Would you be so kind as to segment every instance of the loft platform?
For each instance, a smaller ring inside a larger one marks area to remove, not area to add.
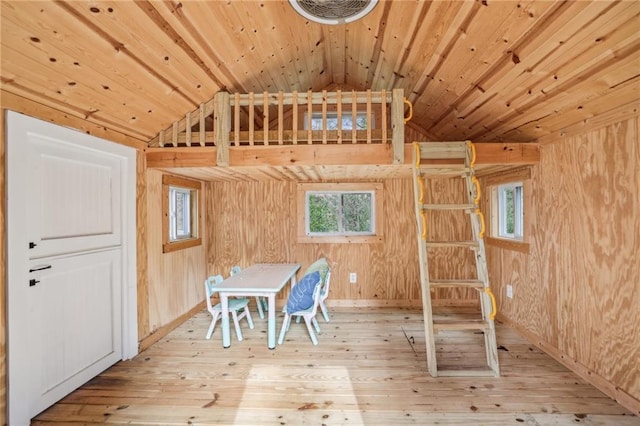
[[[412,140],[406,140],[406,125],[412,115],[412,106],[404,97],[402,88],[389,91],[351,91],[291,93],[233,94],[222,92],[161,132],[149,142],[146,151],[147,166],[202,180],[232,180],[249,181],[274,180],[317,181],[357,179],[407,178],[411,176]],[[540,157],[538,144],[514,142],[478,142],[476,168],[478,174],[537,163]],[[442,165],[435,160],[435,165],[442,170]]]

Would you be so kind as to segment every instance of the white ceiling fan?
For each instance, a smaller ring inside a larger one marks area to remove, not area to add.
[[[289,0],[290,4],[299,14],[308,19],[318,23],[332,25],[343,24],[347,24],[361,18],[370,12],[377,4],[379,0]]]

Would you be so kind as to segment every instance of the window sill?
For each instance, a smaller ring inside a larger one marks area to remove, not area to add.
[[[317,244],[326,243],[338,244],[343,243],[357,243],[374,244],[383,242],[383,236],[372,236],[332,236],[328,237],[316,236],[298,236],[297,243],[313,243]]]
[[[201,245],[202,243],[202,238],[193,238],[190,239],[179,241],[163,244],[163,253],[167,253],[184,249]]]
[[[517,251],[528,254],[530,253],[530,244],[527,242],[511,240],[499,238],[488,237],[484,239],[488,246],[489,245],[513,251]]]

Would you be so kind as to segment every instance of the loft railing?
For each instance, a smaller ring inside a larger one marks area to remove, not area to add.
[[[404,142],[404,111],[405,101],[402,88],[389,91],[358,91],[271,93],[230,94],[226,92],[220,92],[212,99],[174,123],[149,142],[150,147],[175,147],[206,146],[217,147],[217,164],[223,166],[228,165],[230,147],[329,144],[393,144],[393,163],[403,162]]]

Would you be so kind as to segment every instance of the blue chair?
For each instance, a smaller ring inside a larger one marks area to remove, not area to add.
[[[215,286],[223,281],[222,275],[214,275],[216,276],[211,276],[205,280],[205,289],[207,309],[213,317],[206,336],[206,339],[210,339],[213,333],[217,320],[221,317],[222,311],[222,306],[220,302],[213,306],[212,303],[211,298],[216,291]],[[239,323],[239,319],[246,318],[251,330],[254,326],[248,306],[248,299],[244,298],[228,298],[228,304],[229,312],[232,316],[238,341],[242,341],[243,338]],[[240,310],[242,313],[238,314]]]
[[[255,298],[259,315],[261,319],[264,319],[264,312],[268,310],[268,305],[267,301],[264,297],[256,296]],[[232,267],[230,271],[230,275],[232,276],[240,272],[241,271],[241,267],[236,265]]]

